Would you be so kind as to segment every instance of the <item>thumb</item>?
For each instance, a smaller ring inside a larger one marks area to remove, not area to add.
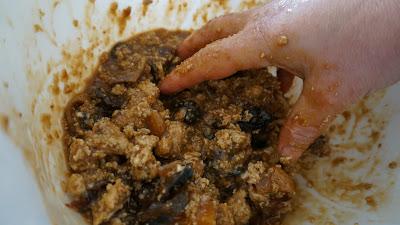
[[[334,119],[335,115],[343,111],[345,108],[347,100],[345,99],[346,94],[340,92],[339,83],[333,80],[334,76],[328,76],[310,76],[305,82],[302,94],[294,106],[281,130],[279,139],[278,150],[282,157],[286,157],[290,161],[296,161],[315,139],[320,136],[323,131],[328,127],[330,122]],[[318,86],[314,86],[314,84],[318,84]]]

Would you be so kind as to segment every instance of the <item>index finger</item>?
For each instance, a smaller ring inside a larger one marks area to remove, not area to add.
[[[247,22],[249,11],[244,12],[228,14],[211,20],[205,25],[201,28],[193,33],[182,42],[178,48],[178,52],[179,56],[185,59],[191,56],[200,49],[212,42],[229,36],[238,32],[243,29],[243,28]]]
[[[263,39],[255,29],[246,29],[230,37],[223,39],[221,39],[208,45],[199,51],[180,65],[163,80],[160,85],[160,91],[167,94],[176,92],[195,85],[206,80],[213,80],[227,77],[238,71],[253,68],[260,68],[268,65],[266,58],[265,46],[263,46]]]

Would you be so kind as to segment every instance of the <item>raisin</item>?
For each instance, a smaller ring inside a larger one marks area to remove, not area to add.
[[[93,92],[92,96],[96,99],[98,103],[97,104],[98,111],[102,116],[107,117],[111,117],[111,116],[115,110],[121,109],[122,105],[125,103],[125,99],[123,96],[115,95],[111,93],[110,93],[103,88],[97,88],[93,90]]]
[[[235,168],[227,174],[229,175],[227,176],[233,176],[231,177],[239,176],[244,172],[244,168],[239,166],[240,167]]]
[[[211,140],[215,138],[215,131],[209,127],[205,127],[203,130],[203,136],[209,140]]]
[[[271,122],[272,122],[273,119],[271,115],[263,110],[257,107],[251,107],[248,111],[252,116],[252,118],[248,121],[239,121],[238,124],[242,130],[246,132],[250,132],[254,130],[260,129],[262,128]]]
[[[149,224],[156,225],[173,224],[177,220],[180,215],[184,213],[186,206],[189,201],[189,197],[187,191],[183,191],[178,194],[170,200],[165,202],[155,202],[150,205],[146,210],[139,213],[137,220],[140,224]]]
[[[80,127],[85,130],[88,130],[92,128],[95,122],[95,120],[90,116],[92,115],[86,112],[80,112],[78,111],[79,116],[77,117],[79,122]]]
[[[173,107],[177,110],[175,111],[184,110],[184,114],[183,121],[188,124],[193,124],[197,122],[200,118],[202,115],[202,113],[196,102],[189,100],[180,100],[182,101],[178,101],[173,104]]]
[[[174,222],[174,218],[168,215],[161,215],[159,216],[153,220],[149,221],[151,222],[146,222],[146,225],[169,225],[173,223]]]
[[[268,142],[268,136],[267,132],[262,130],[258,133],[253,133],[251,137],[251,147],[254,149],[261,149],[267,147],[268,147],[269,143]]]
[[[100,99],[100,104],[105,105],[111,108],[116,109],[120,109],[124,103],[124,98],[118,95],[115,95],[106,91],[106,90],[102,88],[97,88],[99,89],[95,89],[95,97],[99,99]]]
[[[156,181],[141,183],[136,183],[135,192],[137,193],[134,195],[132,195],[133,201],[135,201],[138,206],[138,208],[145,208],[149,207],[151,203],[157,200],[158,190],[160,185],[159,180],[154,180]]]
[[[166,60],[173,58],[175,54],[175,49],[169,46],[160,46],[158,49],[158,54],[163,58],[168,59]]]
[[[103,193],[104,193],[106,189],[106,185],[109,183],[106,181],[99,181],[91,188],[86,191],[85,194],[76,200],[71,202],[72,203],[67,204],[68,207],[75,209],[80,212],[86,215],[89,211],[90,213],[92,203],[98,200]]]
[[[150,67],[150,71],[152,82],[157,84],[162,79],[160,78],[164,78],[162,77],[164,76],[160,77],[161,74],[164,74],[164,69],[162,68],[163,70],[161,71],[159,67],[153,62],[148,62],[148,64]]]
[[[74,97],[66,108],[65,113],[65,118],[69,132],[73,134],[73,136],[80,136],[86,130],[90,130],[95,122],[98,120],[94,116],[96,113],[95,106],[91,102],[90,96],[85,94],[81,94]]]
[[[163,183],[161,192],[162,194],[161,198],[162,200],[167,199],[177,193],[184,186],[191,180],[194,174],[193,170],[190,166],[186,166],[184,169],[170,177],[167,177]]]

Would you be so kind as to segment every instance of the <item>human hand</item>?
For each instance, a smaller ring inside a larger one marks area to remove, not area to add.
[[[400,79],[400,2],[393,0],[376,1],[372,0],[283,0],[274,1],[259,8],[239,13],[231,14],[214,19],[186,39],[178,48],[178,54],[186,60],[162,81],[160,88],[163,93],[173,93],[192,86],[205,80],[213,80],[228,77],[237,71],[274,65],[284,69],[304,79],[303,91],[290,113],[281,131],[278,149],[281,154],[294,160],[298,159],[306,148],[325,130],[336,115],[361,98],[366,94],[394,83]]]

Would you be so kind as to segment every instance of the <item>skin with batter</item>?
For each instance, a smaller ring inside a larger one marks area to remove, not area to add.
[[[281,154],[289,159],[297,160],[303,152],[328,126],[335,116],[367,94],[388,86],[400,80],[400,2],[396,0],[375,1],[371,0],[276,0],[259,8],[239,13],[230,14],[214,19],[186,39],[178,48],[179,55],[186,60],[161,82],[160,89],[163,93],[174,93],[206,80],[214,80],[227,77],[241,70],[276,65],[305,80],[301,96],[292,110],[281,131],[278,149]],[[292,79],[286,73],[284,80]]]

